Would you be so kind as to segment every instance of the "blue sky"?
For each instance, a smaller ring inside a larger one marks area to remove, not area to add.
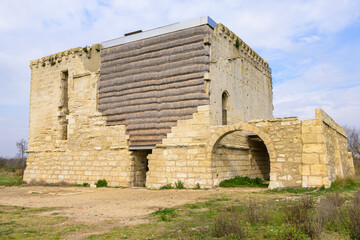
[[[17,140],[28,137],[28,127],[30,74],[29,61],[74,47],[90,45],[121,36],[125,33],[140,29],[145,30],[177,22],[185,21],[203,16],[209,16],[219,23],[223,23],[240,37],[270,63],[273,75],[274,112],[275,117],[297,116],[301,119],[314,119],[314,109],[322,108],[341,125],[360,126],[360,0],[329,0],[293,1],[271,0],[267,1],[245,0],[226,0],[222,1],[210,0],[177,1],[161,0],[156,1],[138,0],[99,1],[93,0],[54,0],[50,1],[2,0],[0,5],[0,156],[15,156]]]

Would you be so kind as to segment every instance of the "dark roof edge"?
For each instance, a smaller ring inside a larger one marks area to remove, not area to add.
[[[217,24],[214,20],[207,16],[183,22],[172,24],[157,28],[138,33],[133,35],[121,37],[106,41],[102,42],[102,47],[104,48],[108,48],[119,45],[135,41],[152,37],[164,34],[181,30],[207,24],[208,25],[213,28],[214,28],[218,25]]]

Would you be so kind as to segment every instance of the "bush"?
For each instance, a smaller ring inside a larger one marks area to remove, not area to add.
[[[160,190],[169,189],[173,189],[174,188],[170,182],[169,184],[167,184],[163,186],[160,187]]]
[[[300,200],[294,201],[285,207],[285,221],[289,224],[294,227],[297,234],[303,233],[310,237],[311,239],[315,238],[321,234],[323,227],[323,223],[319,217],[315,215],[313,211],[315,204],[315,199],[311,197],[307,196],[303,196]]]
[[[175,217],[176,215],[175,210],[171,208],[163,208],[165,209],[160,209],[153,213],[151,214],[155,215],[159,215],[160,220],[163,221],[171,221],[171,217]]]
[[[179,181],[175,182],[175,188],[178,189],[184,189],[185,187],[184,188],[184,183],[182,181],[178,180]]]
[[[354,198],[351,204],[342,212],[341,219],[343,225],[348,233],[352,239],[360,239],[360,193],[359,191],[355,193]]]
[[[267,222],[269,218],[269,214],[267,210],[259,204],[259,202],[254,199],[250,199],[246,204],[245,202],[245,207],[244,211],[245,215],[247,218],[249,223],[252,225],[256,224],[260,222]]]
[[[199,183],[198,182],[194,188],[194,190],[200,190],[201,188]]]
[[[106,187],[108,184],[106,180],[107,179],[100,179],[97,181],[98,182],[94,184],[98,187]]]
[[[265,187],[269,186],[267,184],[263,184],[263,180],[259,178],[253,178],[237,176],[236,177],[222,181],[219,185],[219,187],[225,187],[223,188],[230,187]]]
[[[235,213],[230,213],[232,214],[226,213],[221,213],[221,214],[217,216],[214,223],[213,232],[213,236],[218,238],[225,237],[231,237],[231,239],[240,239],[244,237],[245,235],[243,230],[240,224],[240,218],[239,214]]]
[[[330,188],[329,191],[333,191],[352,190],[356,190],[356,188],[360,186],[360,185],[354,178],[350,177],[345,177],[347,178],[336,178],[336,180],[332,183]]]
[[[339,213],[340,209],[339,209],[343,204],[345,202],[345,198],[341,196],[337,191],[336,193],[330,194],[320,199],[319,204],[318,204],[316,209],[316,213],[319,219],[323,224],[325,226],[329,229],[337,228],[339,221]]]
[[[90,187],[90,184],[86,182],[81,185],[84,187]]]

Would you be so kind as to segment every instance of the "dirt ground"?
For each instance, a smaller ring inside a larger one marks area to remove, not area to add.
[[[55,212],[62,216],[68,216],[72,221],[76,221],[88,223],[93,223],[106,220],[121,222],[126,225],[129,223],[134,224],[141,223],[146,220],[142,219],[147,215],[162,208],[169,207],[200,201],[224,193],[261,191],[266,189],[253,189],[249,188],[243,189],[221,189],[199,190],[149,190],[140,188],[136,189],[128,188],[124,189],[116,188],[97,188],[97,189],[81,187],[64,187],[22,186],[18,187],[0,187],[0,205],[7,205],[36,208],[49,207],[57,208],[52,211],[43,212],[44,215],[49,215]]]

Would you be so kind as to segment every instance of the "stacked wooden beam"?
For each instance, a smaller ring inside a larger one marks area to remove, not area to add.
[[[209,104],[209,98],[206,92],[204,80],[204,73],[209,71],[209,48],[202,43],[204,38],[214,30],[207,25],[203,25],[120,45],[103,50],[101,56],[101,64],[99,88],[99,111],[106,115],[108,125],[125,125],[130,138],[130,146],[137,146],[154,145],[161,142],[171,130],[178,120],[191,118],[198,106]]]

